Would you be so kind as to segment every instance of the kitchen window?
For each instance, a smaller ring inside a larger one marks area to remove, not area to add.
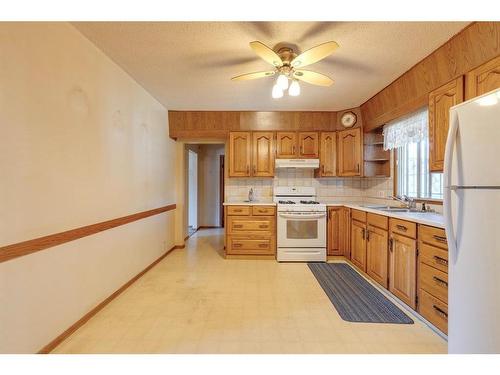
[[[443,200],[443,178],[442,173],[433,173],[429,171],[429,147],[428,124],[428,112],[426,107],[405,117],[392,122],[388,124],[384,127],[384,149],[395,149],[396,175],[395,174],[396,187],[396,194],[400,196],[403,195],[417,199],[430,199]]]

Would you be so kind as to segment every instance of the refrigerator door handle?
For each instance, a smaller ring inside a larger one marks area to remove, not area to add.
[[[454,111],[451,121],[446,143],[444,163],[444,173],[443,177],[444,189],[443,206],[445,226],[445,230],[447,235],[449,251],[455,255],[454,259],[456,259],[458,255],[456,253],[457,249],[453,226],[453,221],[451,199],[452,190],[457,188],[451,185],[452,181],[451,175],[453,155],[453,149],[456,142],[458,131],[458,116]]]

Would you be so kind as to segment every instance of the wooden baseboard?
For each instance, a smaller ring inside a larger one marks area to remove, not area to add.
[[[38,354],[49,354],[53,350],[67,338],[82,326],[95,315],[114,299],[140,278],[173,251],[173,250],[182,248],[185,246],[175,245],[148,266],[127,282],[112,294],[87,313],[80,319],[48,344],[38,351]]]
[[[276,255],[228,255],[226,254],[225,258],[227,259],[231,259],[250,260],[276,260]]]

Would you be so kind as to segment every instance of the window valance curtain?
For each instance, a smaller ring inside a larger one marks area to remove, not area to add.
[[[428,111],[426,107],[405,117],[392,121],[385,125],[383,129],[384,143],[384,150],[388,150],[404,146],[410,143],[418,142],[424,139],[428,138]]]

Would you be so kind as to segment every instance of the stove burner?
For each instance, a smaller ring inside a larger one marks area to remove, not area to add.
[[[310,200],[310,201],[301,200],[300,203],[303,204],[319,204],[319,202]]]
[[[290,200],[285,201],[281,200],[279,200],[278,203],[281,204],[295,204],[295,202]]]

